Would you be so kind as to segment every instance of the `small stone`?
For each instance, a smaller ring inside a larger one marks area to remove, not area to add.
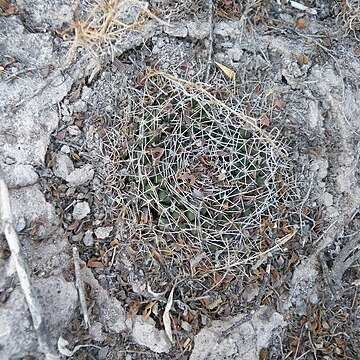
[[[94,245],[94,241],[93,232],[91,230],[87,230],[85,233],[82,242],[83,240],[84,245],[89,247]]]
[[[95,230],[95,234],[98,239],[106,239],[110,234],[113,229],[113,226],[110,226],[106,227],[100,227],[96,229]]]
[[[68,130],[69,135],[74,136],[79,136],[81,134],[81,130],[75,125],[70,125],[72,126],[68,126],[67,130]]]
[[[86,217],[90,212],[90,207],[88,203],[86,202],[78,202],[74,207],[73,211],[73,215],[74,219],[79,220],[80,220]]]
[[[87,164],[82,167],[78,169],[73,170],[66,178],[66,181],[72,186],[77,186],[82,185],[88,182],[93,179],[94,175],[94,171],[93,167],[89,164]]]
[[[333,195],[327,192],[323,194],[323,204],[327,207],[329,207],[333,205]]]
[[[78,243],[82,240],[83,234],[84,233],[80,233],[72,236],[72,241],[76,243]]]
[[[86,102],[80,99],[81,100],[79,100],[73,104],[73,106],[74,112],[79,113],[81,113],[86,112],[87,108],[87,106]]]
[[[67,145],[63,145],[60,150],[61,152],[65,154],[69,154],[71,150],[69,146]]]
[[[30,165],[18,164],[20,165],[14,165],[8,166],[4,165],[3,168],[5,180],[10,190],[12,188],[26,187],[34,184],[38,181],[39,177],[32,166]]]
[[[26,225],[26,221],[24,217],[19,217],[21,218],[18,218],[15,224],[15,226],[14,226],[16,231],[19,232],[25,229]]]
[[[184,26],[182,22],[178,22],[180,23],[176,23],[172,24],[172,27],[169,27],[165,26],[164,28],[164,32],[169,35],[175,37],[181,38],[185,38],[188,34],[188,30],[186,26]]]
[[[16,163],[16,159],[14,157],[8,156],[4,159],[4,163],[8,165],[12,165]]]
[[[151,350],[157,353],[168,353],[171,348],[171,344],[164,330],[160,330],[156,329],[155,325],[155,321],[151,318],[142,319],[142,316],[136,316],[133,326],[132,333],[132,337],[135,342],[140,345],[148,347]]]
[[[190,38],[202,40],[209,36],[210,32],[210,26],[208,22],[190,21],[191,22],[187,22],[187,24],[188,34]]]
[[[101,323],[99,322],[94,322],[91,326],[89,330],[90,337],[91,336],[92,336],[96,342],[102,342],[106,340],[106,336],[103,333],[102,327],[103,329],[103,327]]]
[[[188,322],[184,321],[181,322],[181,327],[184,331],[188,332],[192,332],[192,327]]]
[[[57,154],[55,157],[54,161],[53,168],[54,175],[60,178],[65,180],[68,175],[74,170],[74,166],[72,160],[65,154]]]

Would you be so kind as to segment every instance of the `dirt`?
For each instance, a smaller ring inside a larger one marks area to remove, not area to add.
[[[71,1],[0,1],[0,164],[11,195],[14,228],[18,232],[35,288],[38,293],[55,351],[60,336],[68,341],[68,349],[87,344],[68,357],[76,359],[233,359],[358,359],[360,332],[359,287],[360,205],[359,168],[360,146],[359,34],[360,6],[359,1],[181,1],[163,2],[109,1],[107,9],[102,1],[80,2],[78,10]],[[35,334],[4,235],[0,241],[0,354],[2,359],[42,359]],[[77,293],[72,249],[78,247],[90,327],[86,326]],[[109,21],[104,29],[103,10]]]

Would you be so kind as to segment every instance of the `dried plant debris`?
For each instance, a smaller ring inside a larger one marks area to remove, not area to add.
[[[196,296],[200,296],[210,288],[217,286],[234,271],[238,271],[249,259],[258,258],[268,249],[264,233],[265,226],[278,223],[286,218],[286,211],[296,198],[293,188],[294,183],[286,155],[286,148],[276,130],[266,132],[256,124],[257,120],[245,114],[246,106],[226,88],[220,89],[194,84],[160,72],[152,72],[144,76],[141,87],[132,90],[131,99],[122,119],[106,129],[101,156],[107,166],[103,181],[107,186],[113,209],[119,218],[127,245],[135,266],[142,268],[152,289],[159,291],[178,278],[197,283]]]
[[[341,0],[343,1],[338,1],[340,9],[340,11],[338,15],[338,19],[345,32],[345,35],[353,34],[357,40],[359,40],[358,35],[359,37],[360,25],[360,0]]]
[[[128,42],[133,46],[136,41],[142,42],[143,38],[136,35],[143,28],[144,32],[149,32],[144,23],[149,19],[155,21],[157,27],[160,25],[167,27],[171,26],[169,23],[161,19],[151,10],[148,2],[133,0],[93,0],[89,1],[76,1],[73,21],[70,28],[61,33],[65,40],[71,41],[71,46],[68,52],[65,64],[66,67],[72,62],[76,54],[80,49],[84,49],[89,52],[95,61],[95,67],[91,79],[95,76],[101,68],[100,57],[104,55],[110,55],[113,59],[115,53],[123,52],[127,48],[126,43]],[[134,35],[136,39],[130,37]]]

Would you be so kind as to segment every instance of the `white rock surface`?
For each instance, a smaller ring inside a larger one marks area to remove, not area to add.
[[[41,358],[37,351],[37,341],[26,302],[20,287],[16,287],[6,302],[0,308],[0,317],[1,321],[0,332],[0,358],[3,360],[22,358],[27,355],[32,355],[36,358]],[[68,325],[72,318],[77,304],[77,292],[73,283],[69,283],[59,277],[51,277],[35,281],[35,287],[39,294],[40,303],[44,311],[46,321],[51,332],[54,349],[57,338]]]
[[[98,239],[102,239],[102,240],[107,238],[110,234],[113,229],[113,226],[110,226],[106,227],[100,227],[94,230],[95,234]]]
[[[210,327],[202,329],[199,334],[195,336],[194,343],[194,348],[190,358],[192,360],[208,360],[229,359],[246,360],[259,359],[259,353],[261,349],[268,346],[268,343],[274,331],[287,325],[282,315],[274,311],[268,307],[262,307],[253,317],[250,321],[246,322],[235,328],[231,334],[225,339],[221,339],[223,330],[224,332],[235,323],[241,319],[243,315],[236,316],[227,321],[214,321]],[[223,340],[218,344],[219,339]]]
[[[67,177],[66,175],[66,181],[72,186],[76,186],[83,185],[92,180],[94,176],[94,171],[93,167],[89,164],[87,164],[82,167],[78,169],[73,170]]]
[[[33,185],[38,181],[38,175],[35,171],[31,165],[16,164],[8,166],[3,164],[2,168],[4,172],[5,180],[7,184],[9,189],[17,187],[24,187],[28,186]]]
[[[132,332],[132,338],[138,345],[144,346],[157,353],[168,353],[171,348],[171,344],[164,330],[160,330],[156,329],[154,320],[150,318],[144,319],[140,316],[135,316],[133,323]]]
[[[54,224],[56,226],[56,216],[54,207],[46,201],[43,194],[39,189],[37,185],[30,186],[24,187],[17,189],[12,189],[10,193],[11,197],[10,199],[11,203],[13,218],[15,224],[20,223],[25,221],[27,226],[30,226],[33,221],[38,221],[43,224],[42,235],[45,235],[52,232]]]
[[[88,203],[86,202],[77,202],[79,203],[75,204],[73,211],[73,215],[74,219],[79,220],[80,220],[86,217],[90,212],[90,207]]]
[[[97,304],[101,312],[99,318],[99,320],[103,325],[106,331],[111,332],[117,333],[121,333],[128,330],[128,325],[130,328],[133,322],[129,318],[126,325],[126,314],[124,309],[121,304],[116,298],[110,297],[108,293],[105,289],[101,287],[99,283],[94,277],[94,276],[89,268],[84,267],[82,270],[83,281],[91,286],[91,293]]]
[[[64,154],[56,154],[53,165],[53,169],[54,175],[60,178],[65,180],[70,173],[74,170],[74,166],[72,161],[68,155]]]
[[[187,23],[188,35],[190,38],[202,40],[209,36],[210,32],[210,26],[209,22],[192,21],[188,21]]]

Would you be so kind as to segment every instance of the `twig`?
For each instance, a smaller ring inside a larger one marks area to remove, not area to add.
[[[321,265],[324,279],[325,282],[328,286],[334,298],[336,296],[336,292],[334,286],[334,285],[330,276],[330,272],[323,255],[324,254],[320,253],[318,255],[319,261]]]
[[[331,277],[336,285],[338,285],[341,283],[343,275],[352,264],[355,261],[360,258],[360,236],[354,236],[340,252],[335,259],[334,264],[332,268]]]
[[[84,286],[81,275],[80,271],[79,256],[78,250],[76,246],[74,246],[73,249],[73,256],[75,272],[76,284],[78,291],[80,302],[85,324],[85,328],[89,328],[90,326],[90,322],[87,309],[86,301],[84,293]]]
[[[33,324],[37,337],[39,345],[39,350],[45,355],[46,359],[58,359],[57,355],[54,354],[51,349],[50,339],[42,313],[42,310],[39,303],[32,285],[26,262],[22,253],[18,237],[13,225],[12,213],[10,203],[10,197],[8,189],[4,179],[3,171],[0,166],[0,199],[1,219],[3,230],[13,258],[20,283],[21,288],[23,292],[32,318]]]

